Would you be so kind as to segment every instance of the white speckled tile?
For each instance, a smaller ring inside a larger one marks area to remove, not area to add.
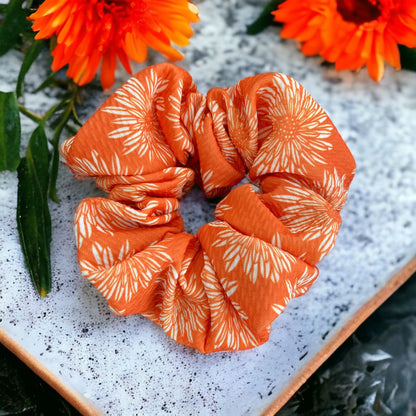
[[[210,88],[230,86],[243,77],[270,71],[287,73],[304,85],[330,115],[356,158],[357,172],[342,216],[344,221],[335,249],[320,264],[320,277],[307,294],[291,301],[285,312],[273,323],[270,342],[251,351],[202,355],[169,339],[160,328],[141,316],[117,317],[110,314],[105,301],[89,283],[81,278],[77,264],[72,222],[76,206],[84,197],[100,194],[92,182],[78,182],[63,165],[59,174],[60,205],[51,203],[53,222],[53,292],[43,301],[36,296],[24,267],[15,224],[16,173],[0,173],[0,328],[63,382],[107,415],[260,415],[297,376],[303,365],[311,362],[345,323],[391,279],[416,253],[416,73],[388,70],[381,84],[374,84],[365,73],[336,73],[332,67],[320,65],[320,58],[303,58],[293,42],[280,40],[276,27],[254,37],[245,35],[245,28],[259,13],[264,2],[207,0],[199,3],[201,22],[195,26],[196,33],[185,52],[187,59],[180,64],[190,71],[202,93]],[[196,190],[183,201],[182,212],[189,230],[195,231],[204,223],[211,220],[213,210]],[[20,53],[12,52],[0,58],[0,90],[12,90],[20,60]],[[26,106],[41,113],[54,99],[45,95],[26,95]],[[105,97],[96,93],[86,100],[81,114],[84,119],[96,109]],[[28,89],[33,90],[45,73],[39,63],[28,75]],[[25,139],[33,126],[25,120],[23,127]],[[159,57],[152,55],[151,62],[160,61]]]

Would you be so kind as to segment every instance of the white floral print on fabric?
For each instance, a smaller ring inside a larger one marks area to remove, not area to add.
[[[139,291],[139,288],[147,288],[152,279],[159,274],[172,259],[166,252],[166,247],[160,244],[156,244],[136,254],[131,253],[128,239],[116,253],[108,246],[103,246],[97,242],[93,243],[92,247],[92,251],[95,263],[85,260],[80,260],[80,266],[82,270],[83,276],[96,286],[109,302],[117,302],[122,301],[127,302],[131,301],[132,297]]]
[[[258,277],[269,279],[274,283],[278,282],[282,273],[290,273],[295,262],[297,261],[295,257],[273,245],[253,236],[248,236],[240,233],[235,230],[226,223],[218,221],[210,224],[220,229],[216,236],[217,240],[213,243],[213,247],[220,247],[225,248],[223,255],[226,273],[232,272],[239,264],[242,264],[244,272],[249,278],[252,283],[256,283]]]
[[[114,98],[118,105],[106,107],[102,110],[115,116],[113,123],[118,127],[110,132],[108,136],[111,139],[121,139],[123,144],[123,154],[126,155],[136,151],[138,158],[148,158],[150,163],[157,160],[167,163],[174,160],[173,154],[166,142],[161,129],[159,123],[155,109],[158,108],[163,112],[163,99],[156,98],[167,88],[168,80],[162,78],[157,75],[155,71],[151,70],[150,76],[146,78],[144,84],[135,78],[132,78],[128,81],[118,90],[114,94]]]
[[[273,78],[273,82],[271,86],[261,88],[258,92],[259,98],[258,118],[262,121],[259,125],[259,140],[262,145],[253,165],[254,172],[259,176],[269,173],[287,172],[307,175],[308,168],[319,165],[325,165],[326,161],[323,153],[332,149],[332,144],[327,140],[333,131],[333,126],[325,112],[307,92],[294,79],[277,73]]]
[[[230,299],[226,291],[232,292],[237,288],[234,282],[227,288],[223,288],[219,282],[211,262],[204,252],[204,267],[201,274],[201,277],[204,284],[210,309],[211,316],[210,333],[207,338],[213,338],[214,342],[214,348],[219,349],[226,348],[235,350],[252,348],[258,345],[257,339],[247,325],[248,317],[237,302]]]

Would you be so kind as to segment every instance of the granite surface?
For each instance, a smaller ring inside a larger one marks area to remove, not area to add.
[[[260,13],[265,1],[199,1],[201,22],[195,25],[195,34],[185,51],[186,59],[179,64],[190,72],[202,93],[210,88],[230,86],[243,77],[269,71],[286,73],[298,80],[327,111],[352,151],[357,163],[357,170],[342,217],[344,222],[334,249],[320,264],[320,275],[308,294],[291,301],[286,310],[273,324],[270,342],[253,350],[236,353],[217,353],[205,356],[170,339],[154,324],[140,316],[116,317],[110,313],[105,301],[87,281],[81,278],[77,264],[72,222],[76,206],[85,196],[101,195],[92,182],[75,180],[65,167],[61,166],[58,183],[60,204],[50,204],[53,223],[53,285],[51,294],[44,300],[39,299],[33,289],[23,263],[15,222],[17,173],[4,172],[0,174],[0,327],[67,384],[107,414],[116,415],[214,415],[260,415],[297,374],[301,366],[313,358],[364,303],[375,295],[416,253],[416,159],[415,142],[416,120],[416,73],[387,69],[385,77],[379,85],[371,81],[365,71],[337,73],[332,66],[322,65],[320,58],[304,58],[294,42],[281,40],[275,27],[253,37],[245,34],[246,26]],[[196,232],[201,225],[212,220],[214,206],[207,203],[196,188],[183,202],[181,210],[188,231]],[[25,106],[40,113],[50,107],[55,99],[47,89],[43,94],[31,93],[48,71],[45,62],[40,62],[29,72]],[[19,52],[11,52],[0,58],[0,90],[13,90],[21,60]],[[104,99],[104,95],[91,90],[79,114],[85,121]],[[23,135],[26,141],[34,125],[24,118]],[[162,59],[153,53],[147,63],[158,63]]]

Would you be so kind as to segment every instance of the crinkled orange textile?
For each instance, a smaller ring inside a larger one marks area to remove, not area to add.
[[[109,193],[109,198],[87,198],[77,208],[75,222],[79,262],[82,273],[106,298],[112,310],[119,315],[142,314],[161,326],[171,338],[204,352],[249,349],[268,341],[271,323],[284,309],[289,300],[306,292],[318,275],[317,262],[332,249],[341,223],[340,215],[355,168],[353,157],[325,112],[297,82],[285,75],[269,73],[244,79],[231,88],[210,90],[206,97],[198,92],[190,76],[185,70],[170,64],[159,64],[139,72],[114,93],[74,136],[62,144],[61,151],[67,164],[77,177],[95,177],[97,185]],[[179,201],[197,180],[208,198],[227,195],[215,208],[215,221],[203,226],[195,236],[184,232]],[[251,183],[231,188],[242,180],[247,173]]]

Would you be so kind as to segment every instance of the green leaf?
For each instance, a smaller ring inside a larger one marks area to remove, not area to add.
[[[416,49],[407,47],[402,45],[399,45],[400,56],[401,64],[401,68],[409,70],[416,71]]]
[[[278,6],[285,0],[271,0],[265,7],[260,15],[251,25],[247,26],[247,34],[253,35],[257,34],[263,31],[267,27],[271,25],[280,25],[280,23],[274,21],[274,16],[270,13],[278,9]]]
[[[26,154],[26,158],[31,161],[33,160],[33,164],[36,170],[36,175],[39,181],[39,184],[41,188],[42,196],[46,200],[48,192],[49,174],[49,155],[48,142],[43,125],[39,125],[33,133],[29,141],[27,150]]]
[[[17,101],[13,92],[0,92],[0,171],[8,169],[7,170],[13,171],[17,169],[20,161],[19,151],[20,147],[20,141],[21,135],[19,111]]]
[[[16,88],[16,93],[17,97],[21,97],[23,94],[23,84],[25,76],[29,70],[32,64],[36,59],[38,57],[42,47],[43,43],[42,41],[34,41],[30,48],[26,53],[18,76]]]
[[[49,155],[46,137],[43,126],[39,126],[33,133],[29,142],[26,157],[22,159],[18,169],[18,189],[17,212],[17,222],[20,241],[26,264],[35,287],[42,298],[51,290],[51,267],[50,254],[51,232],[51,220],[47,198],[49,175],[48,176]]]
[[[0,27],[0,56],[4,55],[8,51],[18,44],[20,43],[20,34],[30,30],[30,23],[26,20],[27,12],[22,7],[23,0],[11,0],[6,10],[6,15]]]

